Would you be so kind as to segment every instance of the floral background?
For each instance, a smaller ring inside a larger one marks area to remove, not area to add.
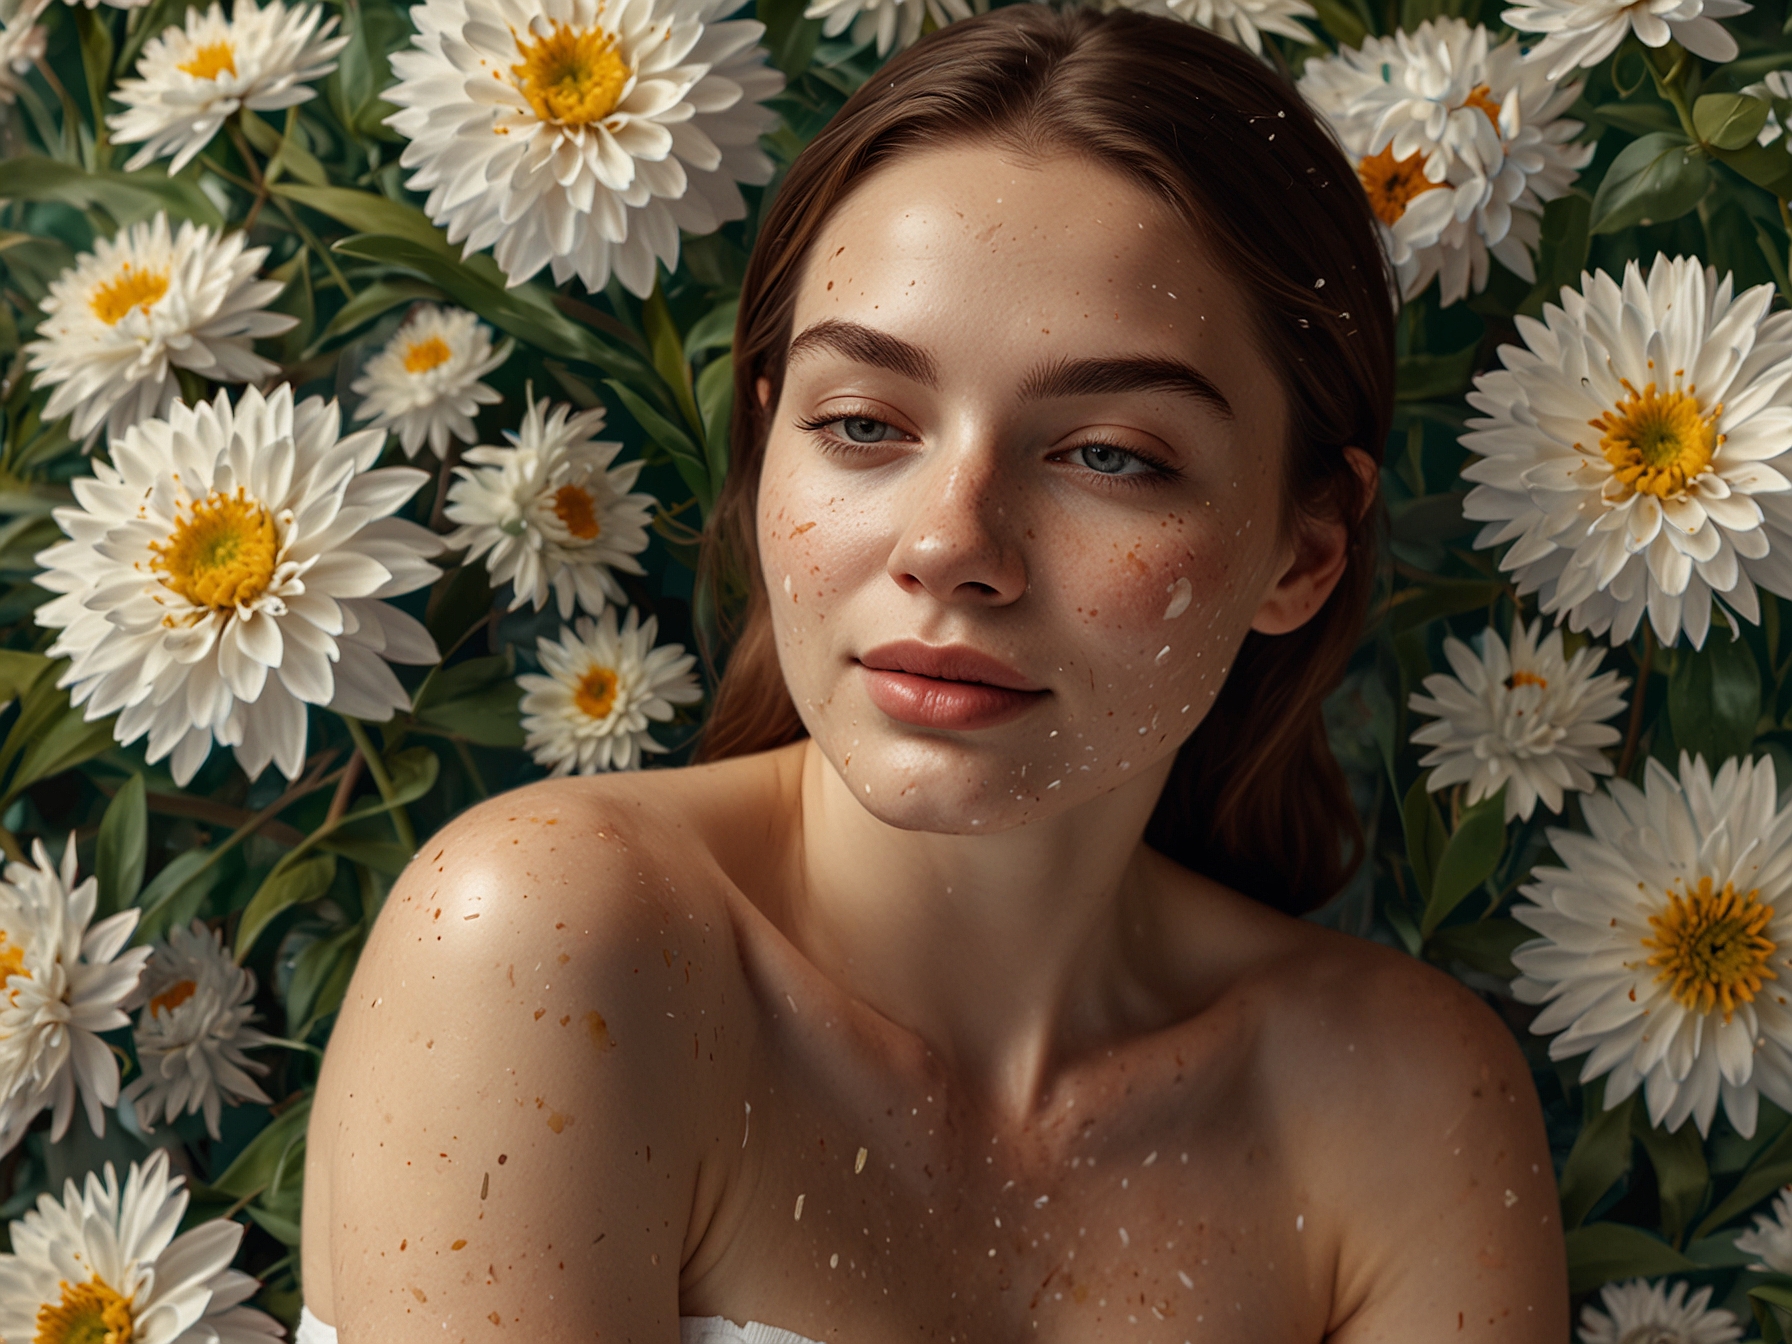
[[[759,217],[790,160],[888,54],[973,11],[955,0],[605,0],[462,0],[100,4],[0,0],[0,923],[0,1341],[94,1339],[181,1326],[179,1340],[262,1341],[296,1325],[305,1123],[323,1049],[359,950],[391,884],[421,840],[470,803],[548,773],[682,762],[703,720],[721,617],[693,585],[697,538],[726,470],[734,300]],[[1792,1333],[1792,800],[1792,542],[1792,20],[1780,0],[1532,0],[1136,0],[1241,44],[1297,81],[1357,166],[1401,283],[1398,414],[1382,474],[1392,522],[1372,624],[1327,717],[1370,833],[1370,859],[1317,920],[1428,959],[1484,994],[1531,1058],[1557,1164],[1580,1341],[1721,1341]]]

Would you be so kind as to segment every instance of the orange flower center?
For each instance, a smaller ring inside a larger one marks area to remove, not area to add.
[[[417,376],[448,362],[452,357],[452,350],[439,336],[432,336],[424,340],[409,344],[403,359],[403,365],[407,372]]]
[[[1376,218],[1390,227],[1396,224],[1416,196],[1444,185],[1427,180],[1424,175],[1425,156],[1418,151],[1396,162],[1391,145],[1378,154],[1362,158],[1357,171]]]
[[[127,262],[113,279],[96,287],[89,298],[90,308],[106,325],[116,325],[133,309],[147,310],[165,295],[169,286],[168,272],[140,271]]]
[[[165,1010],[171,1015],[175,1009],[190,998],[197,988],[193,980],[187,979],[179,982],[149,1000],[149,1005],[152,1018]]]
[[[608,717],[613,709],[619,684],[619,676],[611,669],[595,666],[588,669],[581,678],[574,695],[575,705],[592,719],[601,720]]]
[[[236,74],[233,49],[229,41],[219,41],[196,48],[190,59],[177,67],[182,71],[200,79],[216,79],[221,73]]]
[[[533,42],[517,41],[522,60],[510,68],[518,86],[541,120],[580,127],[607,117],[621,100],[631,71],[617,50],[616,36],[599,28],[577,30],[552,19],[552,34]]]
[[[1720,1004],[1725,1022],[1730,1020],[1737,1002],[1752,1002],[1765,980],[1777,978],[1777,972],[1768,964],[1778,945],[1762,932],[1773,916],[1773,909],[1759,900],[1757,889],[1738,896],[1731,884],[1714,893],[1712,878],[1704,877],[1696,888],[1680,893],[1670,892],[1667,910],[1648,919],[1655,932],[1641,941],[1651,951],[1646,964],[1659,968],[1656,983],[1669,983],[1673,997],[1691,1012],[1707,1013]]]
[[[271,581],[276,564],[278,537],[273,521],[261,504],[247,498],[240,486],[233,497],[214,492],[205,500],[191,505],[191,517],[179,518],[166,542],[150,544],[153,568],[164,575],[168,586],[195,605],[224,611],[252,602],[264,592]]]
[[[39,1306],[34,1344],[131,1344],[135,1334],[130,1302],[96,1275],[91,1281],[76,1286],[61,1280],[61,1302]]]
[[[581,486],[568,484],[558,488],[554,495],[554,511],[559,520],[571,535],[581,540],[592,540],[600,534],[601,528],[595,512],[595,502],[591,494]]]
[[[1628,395],[1614,408],[1588,423],[1602,432],[1600,447],[1616,478],[1635,491],[1666,498],[1683,493],[1688,483],[1708,467],[1717,446],[1726,438],[1715,429],[1723,408],[1720,403],[1709,415],[1702,415],[1692,387],[1660,394],[1652,382],[1640,393],[1626,380],[1622,380]]]

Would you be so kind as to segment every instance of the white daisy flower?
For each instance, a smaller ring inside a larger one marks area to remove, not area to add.
[[[1792,312],[1770,314],[1773,286],[1763,284],[1732,299],[1731,282],[1695,258],[1657,257],[1646,278],[1636,261],[1627,264],[1622,286],[1603,272],[1583,276],[1580,292],[1564,286],[1561,306],[1545,305],[1543,321],[1515,319],[1526,347],[1501,346],[1503,369],[1480,375],[1467,401],[1487,416],[1471,420],[1461,443],[1482,457],[1461,472],[1477,484],[1464,501],[1465,516],[1485,523],[1475,546],[1513,544],[1499,564],[1517,575],[1519,593],[1541,592],[1541,611],[1618,642],[1630,640],[1645,612],[1663,645],[1672,645],[1683,627],[1694,647],[1703,647],[1715,597],[1740,619],[1760,620],[1755,585],[1792,597],[1792,457]]]
[[[553,590],[561,619],[571,619],[575,603],[594,616],[605,609],[606,600],[624,604],[628,599],[611,572],[645,573],[633,556],[648,545],[646,529],[656,500],[648,493],[629,493],[643,465],[639,459],[610,468],[622,444],[593,437],[604,425],[602,406],[575,413],[564,403],[550,411],[548,398],[532,402],[519,431],[505,431],[511,447],[479,446],[467,451],[449,487],[445,516],[460,526],[443,540],[448,549],[468,548],[466,563],[483,556],[494,585],[513,584],[512,611],[528,600],[540,611]]]
[[[289,10],[278,0],[258,9],[255,0],[237,0],[228,22],[216,0],[207,11],[189,9],[183,26],[172,25],[144,45],[135,77],[118,80],[113,95],[128,110],[106,118],[117,143],[146,142],[125,165],[133,170],[172,153],[169,172],[177,172],[209,143],[226,119],[243,107],[266,112],[296,106],[316,96],[310,84],[336,68],[334,57],[349,41],[345,36],[330,37],[338,19],[309,4]]]
[[[538,639],[538,658],[547,675],[523,674],[516,679],[525,692],[520,702],[526,749],[555,776],[634,768],[644,763],[645,754],[668,750],[652,738],[648,721],[669,722],[674,705],[697,703],[703,695],[690,671],[696,660],[679,643],[653,648],[658,618],[650,617],[638,626],[638,611],[631,606],[619,633],[615,607],[609,607],[597,623],[581,615],[575,628],[563,628],[559,640]]]
[[[38,585],[62,595],[37,608],[37,623],[63,629],[50,652],[74,660],[59,681],[91,721],[117,712],[116,739],[127,744],[148,733],[150,763],[171,755],[174,780],[185,786],[216,743],[232,746],[245,773],[254,779],[272,759],[289,779],[299,776],[305,755],[308,703],[361,719],[384,720],[410,701],[385,661],[423,664],[439,659],[433,641],[421,623],[382,600],[431,583],[440,573],[426,558],[441,550],[434,533],[392,515],[428,477],[409,466],[371,469],[385,441],[377,430],[341,436],[339,406],[314,397],[294,405],[290,384],[266,396],[249,387],[233,409],[224,393],[194,409],[177,402],[167,418],[142,422],[112,448],[113,461],[72,482],[78,504],[53,513],[69,540],[38,553]]]
[[[1760,1271],[1792,1274],[1792,1184],[1776,1194],[1771,1214],[1759,1214],[1754,1217],[1754,1228],[1737,1236],[1734,1241],[1735,1249],[1757,1257],[1749,1268]]]
[[[1493,47],[1487,28],[1444,17],[1307,63],[1298,86],[1335,129],[1358,172],[1390,249],[1403,295],[1410,300],[1441,275],[1440,298],[1447,305],[1486,287],[1490,255],[1522,278],[1535,279],[1532,255],[1540,237],[1543,204],[1567,193],[1597,147],[1571,143],[1583,124],[1562,116],[1580,93],[1580,84],[1557,85],[1523,57],[1515,38]]]
[[[1708,1285],[1687,1296],[1689,1285],[1685,1280],[1674,1283],[1670,1292],[1665,1279],[1652,1285],[1640,1278],[1624,1283],[1609,1283],[1600,1291],[1604,1312],[1589,1304],[1582,1307],[1580,1337],[1581,1344],[1725,1344],[1740,1338],[1743,1330],[1734,1313],[1722,1308],[1706,1309],[1714,1290]]]
[[[824,19],[823,36],[832,38],[851,26],[851,40],[862,45],[875,39],[877,53],[881,58],[893,48],[904,49],[919,39],[928,23],[935,29],[946,26],[953,21],[987,11],[989,0],[895,0],[812,0],[803,17]]]
[[[253,353],[252,340],[284,333],[298,322],[293,316],[263,310],[283,289],[279,282],[255,279],[268,248],[245,249],[242,232],[219,236],[186,220],[171,238],[167,214],[161,213],[100,241],[50,285],[36,339],[25,346],[38,385],[56,387],[43,413],[48,422],[72,413],[69,435],[90,445],[104,424],[110,443],[137,421],[167,413],[179,390],[174,370],[182,367],[216,382],[246,382],[277,374],[279,366]]]
[[[117,1058],[97,1034],[129,1024],[127,1009],[135,1003],[149,948],[124,948],[142,912],[129,908],[89,926],[97,904],[97,881],[92,877],[76,885],[76,846],[70,836],[58,871],[40,839],[32,842],[32,864],[7,862],[0,885],[0,1040],[0,1154],[12,1150],[40,1110],[53,1106],[51,1142],[59,1142],[68,1128],[78,1090],[93,1133],[105,1135],[104,1108],[115,1105],[120,1090]],[[7,1335],[0,1315],[0,1339]]]
[[[356,420],[373,419],[373,427],[396,432],[407,457],[413,457],[426,440],[438,458],[445,457],[451,437],[470,444],[477,437],[473,421],[480,405],[499,403],[501,395],[479,379],[503,365],[515,344],[507,338],[494,352],[489,331],[470,311],[421,304],[407,319],[389,343],[364,364],[362,375],[351,384],[351,390],[366,398],[353,414]]]
[[[1441,716],[1411,734],[1413,743],[1434,747],[1419,763],[1434,768],[1427,787],[1433,792],[1466,781],[1470,806],[1505,787],[1504,820],[1529,819],[1540,797],[1549,812],[1561,813],[1565,789],[1590,792],[1595,786],[1594,775],[1610,775],[1614,767],[1600,749],[1620,741],[1620,732],[1605,721],[1624,709],[1623,689],[1630,683],[1611,670],[1594,676],[1606,650],[1588,645],[1566,660],[1561,629],[1554,629],[1538,644],[1539,620],[1528,627],[1515,623],[1510,645],[1490,628],[1482,632],[1479,657],[1462,641],[1448,636],[1443,647],[1456,676],[1437,674],[1424,678],[1425,695],[1412,694],[1408,705],[1418,713]]]
[[[25,77],[46,51],[46,30],[36,22],[48,4],[48,0],[27,0],[18,6],[11,17],[0,24],[0,105],[9,106],[15,102],[18,93],[25,85]]]
[[[250,1003],[257,987],[255,973],[237,965],[222,945],[222,936],[196,917],[189,928],[172,928],[166,941],[155,944],[144,976],[143,989],[148,998],[140,1010],[133,1038],[142,1073],[122,1090],[123,1101],[134,1106],[141,1129],[151,1133],[158,1114],[171,1123],[181,1114],[204,1110],[208,1134],[219,1139],[222,1104],[272,1101],[243,1069],[265,1074],[270,1066],[247,1058],[243,1051],[266,1045],[275,1039],[246,1024],[257,1017]]]
[[[1579,1077],[1583,1083],[1603,1075],[1608,1109],[1644,1086],[1651,1124],[1672,1133],[1691,1115],[1705,1135],[1720,1099],[1738,1134],[1753,1135],[1760,1095],[1792,1108],[1792,976],[1792,821],[1792,805],[1778,809],[1772,759],[1726,761],[1714,779],[1702,759],[1681,755],[1678,780],[1657,759],[1648,761],[1644,791],[1621,779],[1583,801],[1589,835],[1551,829],[1549,840],[1565,867],[1538,867],[1513,916],[1541,935],[1512,954],[1520,974],[1511,987],[1520,1002],[1545,1004],[1530,1030],[1555,1036],[1548,1049],[1554,1061],[1588,1052]]]
[[[774,171],[757,138],[777,125],[777,115],[760,104],[785,82],[757,43],[764,26],[753,20],[717,21],[733,0],[428,0],[412,9],[414,48],[390,58],[400,82],[384,94],[402,109],[387,122],[411,141],[401,156],[411,188],[429,193],[425,209],[466,255],[489,247],[513,287],[550,265],[556,285],[576,275],[587,290],[601,290],[613,272],[630,291],[644,298],[654,286],[656,258],[672,270],[677,261],[680,230],[703,235],[746,213],[737,183],[764,184]]]
[[[1517,30],[1547,34],[1532,50],[1530,59],[1548,66],[1547,79],[1555,80],[1574,67],[1592,67],[1612,53],[1632,30],[1646,46],[1660,48],[1672,39],[1696,55],[1718,63],[1734,60],[1740,51],[1734,39],[1716,20],[1749,12],[1753,6],[1740,0],[1528,0],[1501,13],[1505,24]]]
[[[261,1288],[258,1279],[230,1267],[246,1227],[235,1220],[215,1217],[175,1237],[189,1200],[182,1175],[170,1175],[168,1150],[158,1147],[142,1164],[130,1163],[121,1193],[112,1161],[104,1164],[104,1177],[87,1172],[84,1192],[67,1178],[62,1201],[42,1193],[35,1207],[9,1225],[12,1253],[0,1254],[0,1338],[19,1341],[137,1341],[141,1344],[265,1344],[285,1338],[285,1328],[270,1315],[242,1304]]]
[[[141,8],[147,6],[152,0],[103,0],[104,3],[116,8],[123,9]],[[97,8],[102,0],[65,0],[71,7],[80,4],[91,10]]]
[[[1107,12],[1122,8],[1163,15],[1202,27],[1261,56],[1263,52],[1263,33],[1276,33],[1303,44],[1314,42],[1313,33],[1299,21],[1316,18],[1316,12],[1307,0],[1100,0],[1100,7]]]

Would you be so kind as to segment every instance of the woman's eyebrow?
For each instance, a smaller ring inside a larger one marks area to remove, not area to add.
[[[1174,358],[1138,355],[1071,360],[1065,357],[1031,371],[1021,382],[1020,397],[1029,400],[1147,391],[1166,391],[1192,397],[1226,419],[1235,417],[1229,401],[1213,382],[1193,366]],[[813,350],[828,349],[855,362],[886,369],[936,391],[939,387],[937,363],[925,349],[891,334],[851,321],[827,318],[808,327],[791,341],[786,358],[787,366]]]

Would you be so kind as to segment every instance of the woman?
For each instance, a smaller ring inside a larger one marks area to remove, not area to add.
[[[1371,580],[1375,463],[1392,403],[1391,320],[1385,269],[1353,174],[1286,83],[1215,37],[1168,20],[1019,6],[951,26],[885,66],[796,162],[769,213],[741,295],[733,472],[712,524],[712,574],[750,592],[699,767],[540,783],[476,807],[427,844],[393,890],[358,966],[320,1080],[309,1136],[303,1254],[307,1336],[347,1344],[488,1337],[787,1344],[946,1341],[1561,1339],[1568,1303],[1552,1170],[1525,1062],[1498,1018],[1451,980],[1403,956],[1289,917],[1338,889],[1356,826],[1319,712],[1358,635]]]

